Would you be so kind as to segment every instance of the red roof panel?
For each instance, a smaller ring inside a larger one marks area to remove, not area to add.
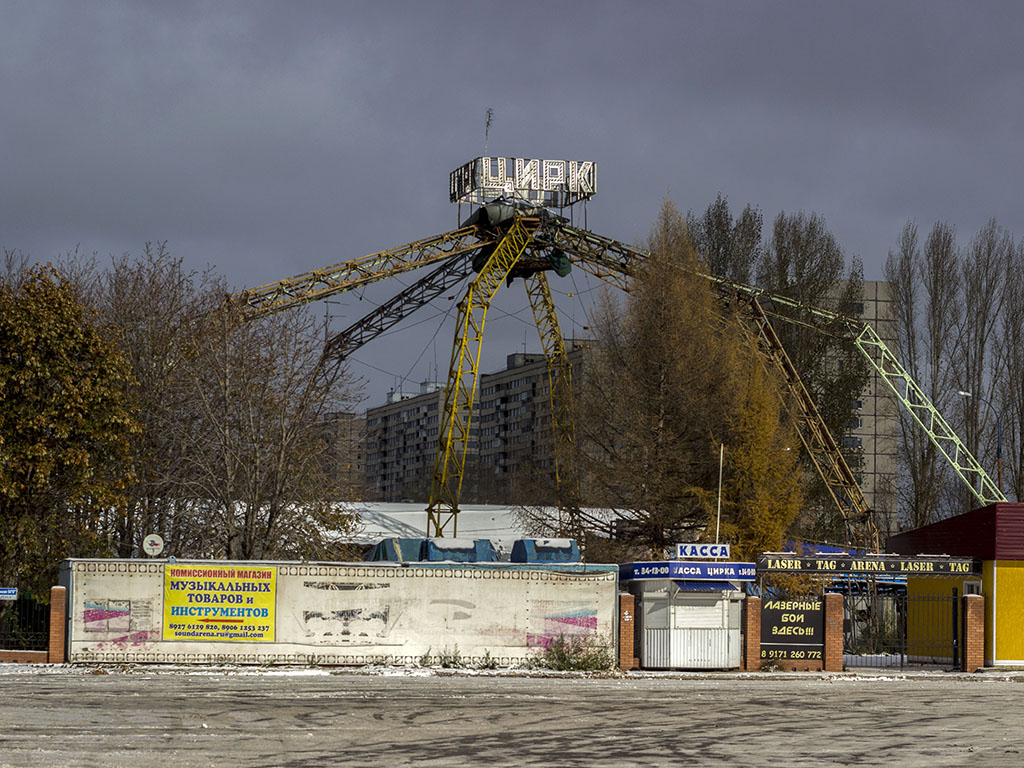
[[[987,560],[1024,560],[1024,503],[996,503],[926,526],[901,533],[889,539],[887,548],[892,552],[905,555],[930,554],[942,554],[974,557]]]

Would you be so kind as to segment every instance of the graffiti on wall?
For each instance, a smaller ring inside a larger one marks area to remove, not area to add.
[[[159,639],[160,632],[152,629],[153,617],[153,600],[99,599],[86,600],[81,618],[84,631],[91,634],[95,633],[98,648],[107,647],[121,648],[140,645]]]
[[[530,621],[530,629],[527,635],[527,647],[545,649],[554,641],[559,639],[580,636],[592,636],[596,633],[598,625],[597,611],[591,602],[537,601],[537,610],[531,610]]]

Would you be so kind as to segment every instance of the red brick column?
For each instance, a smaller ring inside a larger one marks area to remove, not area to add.
[[[980,595],[964,595],[961,599],[962,632],[961,663],[963,671],[973,673],[984,666],[984,638],[985,634],[984,617],[984,597]]]
[[[744,642],[742,661],[742,670],[758,670],[761,664],[760,653],[761,621],[761,597],[747,596],[744,602],[743,624]]]
[[[635,653],[635,638],[636,628],[635,597],[630,594],[619,594],[619,657],[618,662],[620,671],[626,671],[639,668],[639,661]]]
[[[825,616],[824,637],[824,652],[823,667],[824,671],[843,671],[843,621],[844,617],[843,606],[843,595],[833,593],[825,593],[824,598]]]
[[[63,663],[65,659],[65,644],[67,609],[66,604],[66,588],[62,586],[53,586],[51,591],[48,663]]]

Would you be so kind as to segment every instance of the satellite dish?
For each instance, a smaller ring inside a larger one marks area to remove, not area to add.
[[[150,556],[154,557],[160,554],[164,548],[164,542],[161,536],[157,534],[150,534],[145,537],[142,545],[145,552]]]

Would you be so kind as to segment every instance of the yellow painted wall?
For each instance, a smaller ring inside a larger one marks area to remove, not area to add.
[[[1024,664],[1024,561],[1012,561],[1003,560],[995,562],[994,584],[995,588],[994,646],[991,657],[986,643],[986,658],[996,664]]]
[[[907,654],[912,657],[952,657],[952,606],[949,600],[916,600],[913,598],[950,598],[955,588],[958,598],[963,595],[963,577],[937,578],[915,578],[911,576],[907,581]]]
[[[986,665],[994,664],[994,653],[993,644],[995,620],[994,580],[995,566],[994,561],[984,560],[983,564],[982,587],[985,603],[984,615],[985,619],[985,649],[984,654]]]

